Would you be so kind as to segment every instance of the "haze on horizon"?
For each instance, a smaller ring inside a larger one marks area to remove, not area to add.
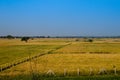
[[[16,36],[21,36],[25,35],[32,36],[37,36],[41,35],[48,36],[46,35],[55,36],[120,36],[120,0],[0,0],[0,36],[4,35],[8,35],[8,34]]]

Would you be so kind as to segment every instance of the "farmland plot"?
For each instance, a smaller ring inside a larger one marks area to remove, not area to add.
[[[36,75],[40,77],[38,78],[45,78],[49,76],[56,76],[60,77],[64,76],[68,77],[81,76],[92,76],[105,75],[109,76],[112,75],[117,77],[117,74],[119,77],[120,73],[120,58],[119,60],[120,52],[120,43],[118,42],[112,42],[106,43],[101,41],[97,41],[92,43],[86,42],[80,42],[82,41],[77,42],[72,39],[68,40],[64,39],[60,40],[60,39],[47,39],[43,40],[34,40],[29,43],[24,43],[24,48],[26,45],[26,44],[30,46],[35,46],[29,48],[32,49],[30,53],[34,53],[48,51],[52,49],[55,49],[50,53],[45,55],[29,61],[11,68],[2,72],[1,71],[1,76],[5,76],[6,75],[10,76],[25,75]],[[69,45],[59,48],[62,45],[67,45],[65,44],[69,44]],[[55,50],[57,47],[60,49]],[[26,50],[25,48],[24,50],[22,51]],[[33,76],[32,76],[33,78],[35,77]],[[24,79],[24,78],[25,77],[21,78]],[[44,43],[44,47],[43,45]]]

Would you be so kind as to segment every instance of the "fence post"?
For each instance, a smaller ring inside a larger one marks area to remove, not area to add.
[[[93,71],[92,67],[91,69],[90,67],[90,71],[89,75],[92,75]]]
[[[65,70],[64,68],[64,76],[66,76],[67,72],[66,68]]]
[[[113,66],[115,76],[116,74],[117,76],[117,71],[116,66]]]
[[[78,77],[80,75],[80,71],[78,67],[77,72]]]

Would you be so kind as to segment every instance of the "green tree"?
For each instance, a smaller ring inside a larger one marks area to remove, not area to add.
[[[7,35],[6,38],[10,39],[14,39],[15,38],[11,35]]]
[[[29,37],[23,37],[22,36],[21,41],[29,42],[27,41],[31,38]]]
[[[88,39],[87,42],[93,42],[93,39]]]

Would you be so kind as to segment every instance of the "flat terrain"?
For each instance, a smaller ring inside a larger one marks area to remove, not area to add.
[[[52,43],[51,40],[49,42],[45,42],[49,40],[44,39],[46,40],[37,40],[39,39],[34,40],[30,40],[28,43],[20,41],[20,39],[15,39],[11,40],[7,39],[0,39],[0,65],[3,64],[7,63],[23,58],[30,56],[35,55],[39,53],[49,52],[47,51],[54,49],[59,46],[62,45],[66,44],[64,42],[62,43],[59,42],[55,43],[54,40]]]
[[[33,77],[29,77],[30,79],[38,77],[40,80],[40,78],[50,80],[48,79],[53,80],[53,79],[58,80],[58,79],[61,80],[61,78],[64,80],[69,79],[74,80],[78,79],[77,80],[81,79],[82,80],[87,80],[90,78],[93,80],[95,80],[99,78],[99,80],[112,80],[114,79],[119,80],[120,70],[120,39],[104,38],[97,39],[93,39],[93,42],[86,42],[85,39],[79,39],[79,40],[75,38],[49,38],[40,38],[42,39],[37,39],[29,40],[28,43],[24,42],[21,42],[20,39],[10,39],[12,40],[6,39],[0,39],[0,66],[7,64],[5,63],[10,63],[23,59],[27,57],[32,56],[39,54],[43,54],[44,53],[45,55],[39,57],[26,62],[20,64],[10,68],[1,72],[0,73],[1,79],[7,80],[7,78],[8,78],[12,80],[13,78],[18,80],[22,79],[24,80],[28,79],[28,75]],[[9,77],[6,78],[6,75],[7,76]],[[83,77],[86,76],[86,78]]]

